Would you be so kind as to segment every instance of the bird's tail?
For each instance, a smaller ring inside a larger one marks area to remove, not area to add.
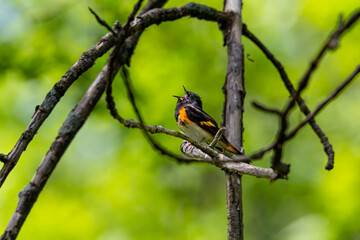
[[[225,149],[228,151],[229,151],[237,155],[242,155],[243,153],[243,151],[238,150],[238,149],[228,142],[226,145]]]
[[[237,155],[241,155],[243,154],[243,150],[240,150],[235,147],[223,136],[221,140],[219,145],[226,150],[232,153]]]

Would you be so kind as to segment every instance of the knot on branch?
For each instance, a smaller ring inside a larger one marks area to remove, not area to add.
[[[272,168],[275,171],[276,175],[271,180],[272,182],[276,180],[277,179],[288,179],[288,176],[287,176],[290,171],[290,164],[288,164],[281,162],[279,162],[275,164],[277,165],[273,165]]]
[[[5,164],[8,160],[8,159],[7,155],[3,154],[0,154],[0,161],[4,163]]]

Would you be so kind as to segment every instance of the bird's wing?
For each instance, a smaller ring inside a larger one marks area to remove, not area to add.
[[[185,110],[186,114],[190,121],[194,122],[203,129],[208,132],[214,136],[215,136],[219,129],[217,124],[215,120],[206,113],[203,110],[190,105],[189,105],[185,107]]]

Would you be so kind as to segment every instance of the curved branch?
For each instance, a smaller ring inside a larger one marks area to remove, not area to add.
[[[102,38],[98,43],[89,50],[83,53],[79,60],[68,70],[58,83],[56,83],[46,96],[41,106],[37,107],[30,123],[17,142],[14,147],[6,157],[7,160],[4,164],[0,172],[0,188],[8,175],[17,163],[21,155],[33,138],[39,129],[61,98],[76,79],[93,65],[96,59],[100,57],[109,50],[116,44],[121,45],[122,42],[130,36],[131,39],[137,39],[131,43],[135,46],[139,35],[145,28],[155,24],[159,24],[164,21],[172,21],[187,16],[194,17],[211,21],[216,21],[220,22],[224,21],[228,18],[228,14],[200,4],[193,3],[189,3],[181,7],[165,9],[160,8],[151,10],[153,5],[158,7],[166,2],[165,0],[149,1],[141,11],[142,15],[136,18],[129,24],[124,24],[129,27],[128,31],[120,31],[116,26],[112,29],[117,32],[118,36],[109,33]],[[131,55],[134,48],[124,49]],[[129,66],[129,57],[125,63]],[[149,10],[148,12],[144,12],[144,9]],[[134,12],[138,11],[134,7]]]

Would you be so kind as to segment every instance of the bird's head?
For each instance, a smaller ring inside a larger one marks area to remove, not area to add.
[[[178,98],[177,105],[182,105],[189,104],[199,108],[202,109],[202,102],[200,97],[196,94],[192,92],[186,90],[184,86],[183,87],[185,92],[185,96],[181,97],[177,96],[174,95],[174,97]]]

